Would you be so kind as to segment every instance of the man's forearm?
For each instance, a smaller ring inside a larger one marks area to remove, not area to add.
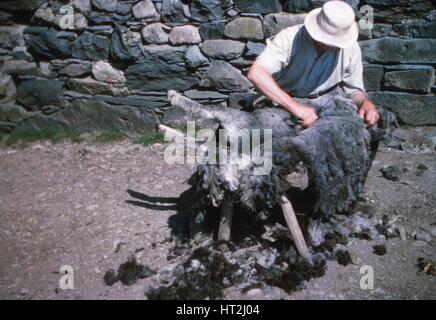
[[[264,95],[272,101],[278,104],[301,120],[302,127],[308,127],[315,123],[318,118],[315,110],[310,107],[300,105],[295,101],[293,100],[291,96],[281,89],[272,76],[264,66],[259,65],[255,62],[249,71],[248,78]]]
[[[370,125],[374,125],[380,118],[380,116],[375,106],[368,98],[365,92],[359,91],[358,91],[352,94],[352,100],[354,104],[358,107],[358,112],[359,116],[363,119]]]
[[[275,80],[270,73],[260,66],[253,64],[252,68],[248,74],[248,78],[256,87],[259,90],[269,99],[274,102],[278,104],[293,114],[295,111],[295,102],[290,95],[289,95],[279,87]]]
[[[355,91],[351,96],[353,103],[359,108],[361,107],[366,100],[368,100],[367,94],[365,92],[359,91]]]

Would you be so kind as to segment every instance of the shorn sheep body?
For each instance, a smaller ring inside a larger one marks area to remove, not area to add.
[[[255,110],[251,112],[222,107],[206,107],[181,95],[174,91],[168,91],[168,97],[173,107],[182,108],[185,112],[185,119],[206,122],[213,129],[225,129],[229,134],[245,129],[272,129],[272,167],[270,173],[265,175],[255,175],[254,171],[260,164],[252,159],[242,167],[230,164],[206,163],[199,164],[196,171],[191,177],[189,181],[196,195],[192,208],[203,208],[209,205],[220,206],[226,194],[230,195],[233,202],[239,203],[248,210],[256,212],[261,217],[266,217],[273,207],[280,203],[281,196],[291,187],[286,177],[303,164],[307,169],[310,183],[315,193],[312,218],[325,220],[335,213],[347,211],[354,202],[361,191],[373,157],[374,145],[387,134],[391,124],[396,123],[394,115],[380,107],[381,120],[377,126],[368,128],[362,119],[358,116],[356,106],[340,93],[335,91],[315,99],[296,99],[301,103],[315,108],[319,118],[315,125],[304,129],[290,113],[278,107],[268,107]]]

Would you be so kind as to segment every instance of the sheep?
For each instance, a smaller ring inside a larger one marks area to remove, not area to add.
[[[291,205],[286,197],[286,191],[290,188],[289,175],[296,171],[302,163],[306,169],[316,196],[311,217],[312,221],[309,232],[313,242],[320,243],[317,221],[326,220],[334,213],[347,211],[361,192],[375,152],[373,146],[386,135],[390,124],[395,123],[395,117],[389,112],[380,108],[381,120],[379,125],[368,129],[362,119],[358,116],[356,107],[350,99],[335,91],[315,99],[295,99],[300,103],[313,107],[317,112],[319,118],[315,125],[304,129],[297,119],[288,112],[280,108],[272,107],[263,108],[250,112],[223,107],[206,107],[181,95],[171,89],[168,93],[168,98],[172,106],[182,108],[190,120],[207,119],[214,130],[224,130],[231,135],[246,129],[251,130],[256,129],[261,130],[272,129],[272,166],[269,174],[261,175],[253,174],[260,165],[253,156],[243,165],[208,163],[199,164],[189,181],[197,193],[196,199],[198,203],[223,207],[220,232],[224,238],[229,237],[230,232],[232,204],[237,202],[243,205],[247,210],[256,212],[261,216],[267,216],[274,206],[281,205],[291,231],[299,234],[293,235],[296,242],[303,240]],[[306,244],[302,243],[298,250],[308,256]],[[217,142],[214,146],[217,150],[224,147]],[[260,146],[263,151],[267,149],[264,141]],[[166,132],[165,125],[160,128]]]

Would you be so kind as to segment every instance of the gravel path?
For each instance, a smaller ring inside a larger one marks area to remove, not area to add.
[[[0,149],[0,299],[144,299],[144,290],[151,280],[143,279],[130,286],[125,286],[118,282],[112,286],[104,285],[103,276],[107,269],[116,269],[133,252],[139,262],[153,269],[159,269],[169,264],[167,260],[168,249],[173,246],[168,219],[176,213],[172,203],[187,187],[186,180],[194,170],[192,165],[168,165],[163,160],[164,146],[159,144],[143,147],[126,141],[103,145],[41,142],[22,148]],[[407,241],[396,238],[371,241],[355,239],[347,246],[355,263],[344,267],[331,260],[324,277],[311,280],[305,289],[290,295],[276,289],[270,291],[252,290],[247,296],[231,288],[226,290],[226,298],[345,299],[436,299],[436,284],[434,276],[420,273],[416,263],[418,257],[436,260],[435,240],[436,214],[436,154],[380,150],[369,174],[364,195],[372,205],[377,216],[398,216],[399,222],[407,231]],[[74,269],[74,290],[59,289],[60,269],[65,264]],[[362,265],[370,265],[374,271],[374,289],[362,290],[358,284],[362,276],[359,272]],[[400,181],[396,182],[385,179],[378,169],[387,164],[398,164],[403,172]],[[372,246],[377,243],[385,243],[388,252],[382,256],[374,254]],[[429,241],[416,241],[413,233],[423,229],[424,235],[430,235]],[[428,168],[419,176],[416,172],[419,162]],[[165,198],[153,202],[146,196]]]

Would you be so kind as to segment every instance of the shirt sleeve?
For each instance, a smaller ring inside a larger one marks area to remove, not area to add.
[[[346,94],[351,95],[357,91],[365,92],[363,80],[363,67],[360,47],[356,44],[353,48],[353,53],[350,60],[350,64],[346,67],[345,74],[343,81],[343,88]]]
[[[266,67],[268,71],[272,74],[276,73],[282,70],[289,62],[291,54],[293,41],[297,30],[294,26],[283,30],[276,35],[266,40],[267,46],[257,58],[256,61],[260,61],[262,65]]]

